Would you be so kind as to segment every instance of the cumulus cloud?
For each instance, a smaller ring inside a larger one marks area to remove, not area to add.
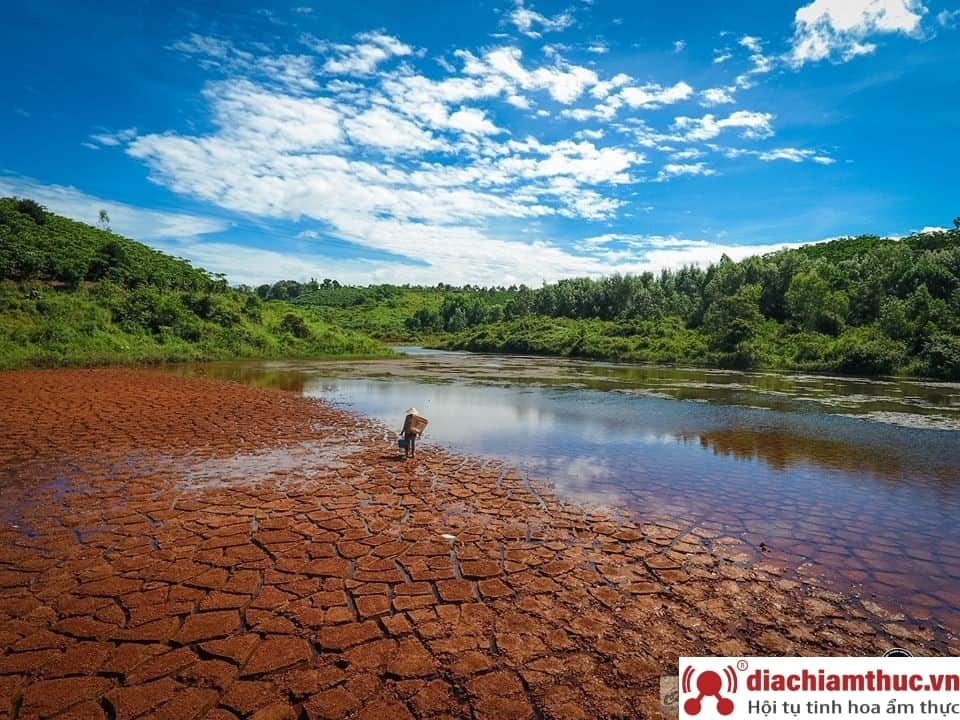
[[[656,84],[648,84],[641,87],[626,87],[620,91],[619,96],[630,108],[653,107],[675,103],[689,98],[693,93],[693,88],[686,83],[681,81],[672,86],[665,88]]]
[[[100,132],[91,138],[96,147],[120,147],[146,166],[151,180],[177,194],[264,222],[274,219],[304,223],[289,234],[310,247],[298,264],[285,253],[192,242],[190,258],[245,282],[261,279],[270,267],[277,277],[318,274],[318,267],[349,281],[515,282],[646,269],[648,253],[686,249],[653,238],[641,249],[620,236],[615,256],[580,252],[540,238],[539,222],[612,222],[623,212],[633,183],[717,174],[699,144],[732,130],[752,140],[773,135],[772,114],[748,110],[691,117],[680,115],[665,130],[647,125],[647,111],[678,104],[711,106],[731,103],[739,84],[696,91],[687,81],[639,82],[623,71],[611,74],[566,60],[564,46],[554,45],[547,56],[525,55],[517,46],[502,44],[476,50],[456,49],[421,73],[417,67],[421,52],[381,30],[355,35],[350,43],[337,44],[309,36],[300,39],[314,54],[272,54],[266,45],[254,45],[255,54],[206,36],[189,37],[173,49],[197,62],[216,62],[202,94],[212,122],[202,131]],[[568,22],[565,14],[546,18],[520,2],[510,9],[518,30],[540,34]],[[567,127],[568,136],[540,132],[540,120],[519,136],[510,122],[519,108],[527,118],[573,118],[587,125],[574,128],[550,120],[550,129]],[[751,73],[759,74],[767,61],[761,39],[744,36],[738,45],[751,53]],[[328,258],[329,248],[348,246],[383,260]],[[795,159],[783,150],[757,148],[746,154],[759,161]],[[803,160],[826,163],[828,156],[803,152]]]
[[[574,108],[561,110],[561,116],[581,121],[594,119],[608,121],[614,118],[620,109],[626,107],[632,109],[653,109],[683,101],[691,97],[694,92],[692,87],[683,81],[667,87],[654,83],[648,83],[642,86],[629,85],[632,81],[631,76],[621,73],[609,79],[596,82],[590,92],[593,97],[601,98],[601,102],[590,108]]]
[[[745,35],[740,38],[738,43],[752,52],[757,53],[762,52],[762,48],[760,38],[753,36]]]
[[[915,36],[919,34],[921,20],[926,11],[920,0],[813,0],[815,1],[798,9],[794,21],[795,30],[787,60],[795,67],[826,59],[845,62],[859,55],[872,53],[877,47],[867,39],[874,35],[897,33]]]
[[[374,107],[356,116],[344,120],[344,126],[351,140],[358,144],[386,149],[393,152],[414,153],[436,149],[442,145],[429,131],[425,131],[416,124],[383,107]]]
[[[662,167],[655,180],[658,182],[663,182],[676,177],[685,175],[702,176],[707,176],[716,174],[715,170],[707,166],[702,162],[696,163],[667,163]]]
[[[206,135],[149,134],[136,137],[127,147],[128,154],[147,163],[152,179],[176,191],[230,210],[268,218],[313,219],[330,228],[327,237],[400,256],[414,257],[439,279],[455,257],[476,281],[549,268],[552,276],[602,272],[602,267],[545,242],[529,243],[492,237],[484,227],[488,219],[527,219],[552,215],[588,219],[608,218],[622,203],[596,189],[629,182],[631,169],[645,162],[641,153],[616,147],[599,147],[589,140],[543,143],[535,139],[496,141],[489,138],[501,133],[480,109],[463,105],[451,107],[445,100],[483,93],[471,81],[439,88],[436,82],[402,82],[394,77],[394,89],[402,102],[361,107],[323,97],[307,97],[266,89],[248,81],[213,83],[205,91],[218,129]],[[431,110],[410,107],[407,91],[422,90],[438,106]],[[424,162],[425,152],[459,158],[457,164]],[[445,130],[430,131],[430,123]],[[364,102],[378,98],[371,93]]]
[[[320,51],[333,53],[323,65],[323,71],[329,74],[363,76],[372,74],[380,64],[394,57],[403,57],[413,54],[413,48],[394,37],[381,32],[365,32],[355,36],[356,44],[337,44],[331,45],[322,41],[313,45]]]
[[[700,104],[705,107],[710,107],[722,104],[729,104],[735,102],[734,98],[728,88],[721,88],[710,88],[700,92]]]
[[[737,43],[751,52],[749,53],[750,68],[736,77],[734,83],[736,87],[746,89],[753,87],[757,76],[771,72],[777,64],[775,58],[769,56],[764,53],[762,41],[759,37],[744,35]]]
[[[586,89],[597,84],[599,80],[596,72],[586,67],[570,64],[559,60],[552,66],[543,66],[530,71],[521,64],[522,52],[516,47],[502,47],[487,52],[481,61],[468,53],[461,53],[466,60],[465,71],[469,74],[490,78],[491,76],[515,83],[524,90],[546,90],[554,100],[562,104],[570,104],[580,97]]]
[[[523,0],[516,0],[516,5],[507,17],[509,22],[515,26],[521,33],[531,38],[539,38],[543,32],[551,32],[562,31],[573,24],[573,17],[569,11],[550,17],[545,16],[525,6]]]
[[[727,118],[718,119],[711,113],[698,118],[694,118],[681,116],[676,118],[673,125],[673,129],[679,132],[681,138],[686,141],[701,141],[715,138],[724,130],[730,128],[742,129],[742,135],[747,138],[763,138],[771,136],[773,132],[771,122],[774,116],[770,113],[747,111],[742,110],[731,113]]]

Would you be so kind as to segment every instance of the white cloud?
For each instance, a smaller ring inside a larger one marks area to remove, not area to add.
[[[737,43],[754,53],[758,53],[762,52],[762,48],[760,38],[753,36],[743,35]]]
[[[484,112],[475,108],[462,107],[450,115],[449,120],[449,127],[457,129],[465,133],[475,135],[482,135],[499,134],[504,131],[496,127],[491,121],[487,119]]]
[[[310,150],[337,145],[342,140],[341,117],[333,100],[325,97],[301,97],[271,90],[245,80],[233,80],[210,84],[204,91],[205,98],[213,103],[214,117],[217,123],[230,129],[225,140],[229,142],[237,141],[236,146],[221,148],[226,152],[234,152],[246,142],[268,143],[277,150]]]
[[[230,227],[229,223],[221,219],[191,215],[186,213],[151,210],[101,198],[84,193],[74,187],[57,185],[46,185],[29,178],[7,175],[0,177],[0,196],[18,196],[33,199],[50,210],[70,218],[93,225],[98,223],[100,209],[106,210],[110,218],[111,228],[117,233],[142,241],[165,239],[187,238],[224,231]]]
[[[299,96],[266,89],[248,81],[211,84],[204,95],[211,103],[217,130],[207,135],[148,134],[135,138],[127,152],[149,165],[152,179],[178,192],[230,210],[264,218],[313,219],[327,226],[326,238],[415,259],[421,275],[437,280],[460,273],[463,281],[494,281],[512,274],[521,282],[548,271],[551,277],[603,273],[603,266],[542,242],[534,244],[496,238],[484,226],[489,219],[526,219],[552,215],[600,220],[613,214],[623,201],[600,193],[596,187],[630,182],[630,169],[646,161],[641,154],[619,147],[598,147],[589,141],[545,143],[533,139],[499,142],[489,138],[498,130],[477,107],[462,106],[450,112],[443,100],[488,92],[472,78],[451,78],[438,82],[402,82],[392,76],[390,89],[400,101],[358,109],[352,100],[336,103],[331,98]],[[457,164],[426,163],[421,157],[428,152],[457,157]],[[416,118],[411,103],[419,89],[437,106],[431,109],[420,106]],[[447,128],[444,134],[430,132],[430,123]],[[387,100],[374,91],[363,102]]]
[[[666,164],[662,167],[655,180],[658,182],[663,182],[675,177],[684,175],[707,176],[716,174],[717,172],[702,162],[688,164],[678,163],[670,163]]]
[[[714,50],[715,55],[712,61],[714,65],[715,64],[721,64],[729,60],[733,57],[732,53],[726,50],[720,51]]]
[[[859,55],[871,53],[877,47],[866,39],[877,34],[900,33],[915,36],[919,34],[921,18],[927,10],[919,0],[816,0],[798,9],[795,15],[795,28],[791,49],[786,59],[796,68],[806,63],[829,59],[845,62]]]
[[[514,9],[508,16],[508,20],[523,34],[531,38],[539,38],[543,32],[551,32],[562,31],[573,24],[573,18],[570,12],[564,12],[552,17],[547,17],[524,6],[523,0],[516,0],[516,5]]]
[[[836,161],[831,158],[824,156],[813,150],[788,147],[761,152],[756,155],[759,159],[763,161],[786,160],[799,163],[809,159],[819,164],[831,164]]]
[[[580,244],[584,247],[599,247],[614,244],[622,245],[633,248],[655,249],[689,247],[708,247],[710,243],[704,240],[697,240],[685,239],[674,236],[614,233],[608,233],[602,235],[585,238]]]
[[[265,45],[248,58],[231,45],[191,40],[196,56],[218,60],[218,72],[203,92],[213,127],[202,132],[156,132],[118,137],[116,143],[147,166],[152,181],[174,192],[267,223],[274,219],[305,223],[289,232],[292,239],[315,246],[297,263],[286,253],[193,243],[190,258],[249,283],[275,271],[274,278],[322,274],[356,282],[391,281],[501,283],[646,269],[645,253],[690,250],[662,239],[634,247],[620,237],[616,257],[585,254],[537,238],[549,231],[546,220],[614,221],[631,198],[630,183],[717,174],[690,143],[708,141],[730,128],[752,139],[772,135],[772,114],[742,110],[723,116],[677,117],[667,131],[647,126],[641,112],[681,102],[729,103],[737,87],[709,88],[697,94],[688,82],[640,84],[625,72],[609,75],[565,60],[563,46],[553,46],[548,57],[525,57],[517,46],[496,46],[473,52],[457,48],[427,76],[416,69],[419,53],[400,40],[382,31],[358,34],[350,45],[302,38],[318,55],[271,54]],[[515,136],[497,123],[516,114],[515,107],[531,118],[562,116],[600,121],[557,137],[563,123],[532,122],[532,132],[551,137]],[[393,257],[381,260],[346,260],[329,257],[331,247],[346,245]],[[666,153],[669,161],[643,178],[639,171],[649,161],[638,145]],[[548,24],[525,14],[530,32],[544,32]],[[743,44],[762,58],[759,39]],[[511,10],[538,14],[519,3]],[[410,60],[387,66],[396,57]],[[633,206],[631,214],[650,210]]]
[[[938,13],[936,17],[937,23],[941,26],[950,29],[955,29],[960,21],[960,9],[950,11],[945,9]]]
[[[596,258],[612,264],[625,261],[640,262],[643,270],[654,272],[667,268],[674,269],[691,265],[703,266],[719,262],[724,255],[736,261],[755,255],[760,255],[788,248],[796,248],[808,243],[783,243],[759,245],[727,244],[699,239],[691,239],[674,236],[610,233],[586,238],[577,244],[578,248]]]
[[[93,142],[100,146],[115,146],[124,145],[137,136],[137,128],[129,128],[123,130],[93,134],[89,137]]]
[[[784,160],[796,163],[808,161],[823,165],[828,165],[836,163],[834,159],[818,151],[810,149],[802,149],[790,147],[782,147],[764,151],[741,148],[730,148],[722,149],[724,155],[729,158],[735,158],[743,156],[751,156],[765,162]],[[721,148],[710,146],[719,151]]]
[[[413,48],[394,37],[381,32],[365,32],[355,36],[356,43],[329,45],[322,42],[314,46],[321,51],[331,50],[334,56],[328,58],[322,67],[324,71],[331,74],[342,75],[363,76],[372,74],[380,64],[394,57],[403,57],[413,54]]]
[[[167,48],[191,58],[197,58],[201,67],[209,70],[214,68],[228,74],[257,76],[293,90],[305,91],[314,90],[318,87],[315,77],[317,72],[314,65],[315,60],[312,56],[299,54],[262,55],[258,57],[252,53],[238,48],[229,40],[194,33]]]
[[[670,155],[670,159],[675,160],[689,160],[701,158],[705,153],[701,150],[692,148],[687,150],[672,152]]]
[[[624,73],[619,73],[608,80],[598,81],[593,87],[589,93],[594,97],[600,99],[607,97],[612,91],[624,86],[631,82],[632,78],[628,75]]]
[[[597,140],[601,139],[605,136],[605,131],[601,129],[583,129],[578,131],[574,134],[578,139]]]
[[[270,78],[290,88],[298,88],[306,90],[312,90],[317,88],[318,84],[314,78],[316,71],[313,58],[305,55],[284,54],[276,57],[261,58],[257,64],[260,70]]]
[[[705,107],[711,107],[716,105],[733,103],[734,99],[730,92],[730,88],[710,88],[700,92],[700,104]]]
[[[719,135],[726,128],[743,128],[742,136],[749,138],[764,138],[772,135],[773,131],[770,123],[774,116],[769,113],[741,110],[732,113],[728,117],[717,120],[714,115],[708,114],[699,118],[683,117],[677,117],[674,122],[673,129],[679,132],[682,139],[686,141],[701,141],[711,139]]]
[[[231,42],[218,38],[193,33],[187,37],[171,45],[169,49],[188,55],[203,55],[224,60],[235,54],[236,50]]]
[[[587,238],[574,245],[584,256],[552,255],[545,257],[542,266],[536,263],[538,246],[527,246],[515,263],[501,262],[496,268],[500,275],[490,272],[484,264],[471,269],[460,262],[455,250],[448,254],[445,265],[419,265],[385,260],[347,259],[315,253],[286,253],[233,244],[188,242],[172,245],[154,244],[160,249],[189,259],[196,265],[212,271],[225,273],[232,282],[253,285],[284,279],[306,280],[312,277],[332,277],[349,284],[408,283],[434,284],[438,283],[504,285],[519,283],[533,285],[566,277],[596,276],[616,272],[643,273],[718,262],[725,255],[735,261],[788,248],[795,248],[810,243],[783,243],[759,245],[729,244],[670,236],[612,233]]]
[[[492,77],[511,82],[526,90],[546,90],[554,100],[562,104],[570,104],[579,98],[586,89],[597,84],[599,79],[595,71],[588,68],[559,61],[554,66],[543,66],[529,71],[521,64],[522,52],[516,47],[502,47],[490,51],[485,54],[482,61],[463,51],[461,55],[465,60],[465,73],[488,78]]]
[[[713,263],[718,263],[724,255],[735,261],[739,261],[751,256],[761,255],[789,248],[796,248],[809,243],[781,243],[762,245],[728,245],[716,243],[709,243],[704,246],[697,246],[675,249],[659,249],[648,252],[645,258],[646,263],[653,269],[682,267],[691,264],[703,266]]]
[[[633,80],[628,75],[621,73],[610,79],[597,82],[590,91],[591,95],[602,100],[592,108],[574,108],[561,111],[561,115],[578,121],[595,120],[611,121],[619,110],[625,106],[632,108],[653,109],[683,101],[692,96],[693,88],[685,82],[681,81],[668,88],[655,83],[648,83],[642,86],[625,86]]]
[[[344,121],[344,126],[351,140],[356,143],[369,146],[382,148],[393,152],[414,153],[440,148],[442,144],[429,132],[422,129],[414,123],[383,107],[375,107]]]
[[[686,46],[686,42],[682,40],[676,40],[673,44],[673,52],[678,53],[682,52]]]
[[[554,144],[542,144],[532,137],[520,142],[514,141],[508,144],[511,149],[529,152],[539,155],[544,159],[525,157],[509,157],[498,161],[498,167],[528,178],[547,177],[566,175],[594,184],[601,183],[623,183],[631,180],[626,173],[631,167],[644,163],[646,158],[641,154],[615,147],[598,148],[590,142],[561,141]]]
[[[750,68],[735,79],[735,86],[742,89],[747,89],[754,86],[754,77],[771,72],[775,66],[775,59],[764,54],[762,42],[760,38],[753,36],[743,35],[737,43],[751,52],[749,59],[751,64]]]
[[[678,102],[689,98],[693,93],[692,87],[686,83],[681,81],[672,86],[665,88],[659,85],[651,83],[640,87],[627,87],[622,89],[619,94],[623,101],[632,108],[645,107],[654,107]]]
[[[609,46],[603,41],[598,40],[593,42],[587,46],[587,51],[594,54],[607,54],[609,51]]]

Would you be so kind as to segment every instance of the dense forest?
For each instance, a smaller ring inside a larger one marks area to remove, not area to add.
[[[652,274],[564,280],[539,287],[347,286],[331,279],[230,288],[225,280],[110,232],[55,216],[29,200],[1,199],[0,204],[0,366],[229,357],[307,357],[384,354],[387,350],[375,340],[413,342],[444,348],[674,363],[733,368],[783,368],[867,375],[904,374],[960,380],[960,217],[955,230],[926,232],[898,239],[861,235],[733,262],[726,258],[706,268],[691,266]]]
[[[298,305],[317,309],[330,322],[388,339],[420,342],[445,348],[691,364],[744,369],[765,367],[870,375],[898,373],[960,380],[960,228],[948,231],[926,232],[894,240],[864,235],[733,261],[726,258],[706,268],[693,266],[633,276],[565,280],[534,289],[522,286],[510,288],[377,286],[347,288],[332,280],[307,283],[284,282],[255,289],[260,298],[283,297]]]
[[[4,198],[0,200],[0,368],[226,358],[270,358],[389,354],[389,349],[369,337],[324,323],[312,312],[281,301],[264,301],[254,293],[228,287],[226,280],[116,234],[55,215],[29,199]]]

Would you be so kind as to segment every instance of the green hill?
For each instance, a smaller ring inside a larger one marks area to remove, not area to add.
[[[228,287],[224,279],[111,232],[60,217],[29,200],[0,198],[0,368],[110,363],[239,358],[289,358],[387,355],[390,350],[368,336],[333,326],[309,310],[280,301],[264,301],[254,293]]]
[[[117,235],[50,214],[30,201],[3,198],[0,202],[0,367],[108,362],[219,358],[268,358],[382,354],[389,351],[374,338],[490,352],[515,352],[723,367],[799,369],[864,375],[905,374],[960,380],[960,230],[921,233],[898,239],[861,235],[735,261],[726,258],[708,268],[689,267],[653,274],[563,280],[540,287],[344,286],[335,281],[282,281],[250,291],[228,288],[225,280]]]

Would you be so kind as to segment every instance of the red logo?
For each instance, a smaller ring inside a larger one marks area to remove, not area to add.
[[[720,674],[712,670],[708,670],[700,673],[696,681],[697,696],[689,698],[684,702],[684,712],[689,715],[696,715],[701,712],[703,697],[712,696],[716,698],[716,709],[719,714],[724,716],[732,714],[734,707],[733,701],[727,697],[722,697],[721,693],[724,689],[724,679],[726,679],[726,693],[734,693],[737,689],[737,677],[732,666],[729,666],[723,670],[723,679]],[[691,679],[695,672],[692,667],[688,667],[684,673],[682,681],[682,690],[684,694],[691,694]]]

